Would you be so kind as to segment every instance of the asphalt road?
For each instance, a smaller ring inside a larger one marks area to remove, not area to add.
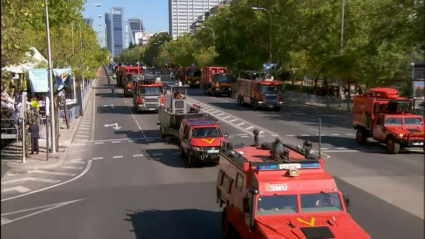
[[[109,89],[101,89],[107,81],[99,82],[95,100],[94,131],[89,140],[74,142],[82,151],[81,157],[90,166],[85,175],[76,181],[28,196],[2,202],[2,238],[55,238],[160,238],[220,238],[220,210],[215,201],[215,184],[217,168],[212,166],[188,169],[185,162],[178,154],[178,149],[173,140],[164,141],[159,139],[156,114],[137,114],[132,112],[132,98],[122,98],[122,91],[118,89],[114,100]],[[323,139],[323,151],[330,157],[326,159],[326,167],[334,175],[341,190],[349,195],[352,202],[352,215],[359,224],[375,238],[423,238],[423,154],[407,154],[390,156],[378,151],[379,147],[371,146],[376,152],[355,150],[355,145],[347,138],[353,137],[345,134],[354,133],[344,126],[341,116],[330,116],[344,113],[299,106],[285,106],[281,112],[255,112],[238,106],[228,98],[205,97],[197,90],[191,90],[194,99],[216,108],[218,116],[225,113],[235,115],[245,120],[244,124],[232,119],[219,120],[223,131],[231,135],[229,141],[251,143],[252,139],[248,134],[253,129],[243,130],[254,125],[264,128],[265,140],[274,139],[273,132],[280,135],[283,141],[299,144],[307,137],[314,142],[316,130],[315,117],[321,116],[323,133],[339,137]],[[108,126],[116,123],[117,129]],[[343,147],[348,149],[335,149]]]

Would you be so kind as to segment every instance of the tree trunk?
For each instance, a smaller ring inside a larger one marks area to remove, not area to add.
[[[70,129],[70,122],[68,110],[68,107],[66,103],[66,96],[65,94],[62,98],[62,100],[64,107],[65,118],[66,124],[67,129]]]
[[[326,103],[328,108],[330,107],[330,103],[329,92],[329,85],[326,77],[324,77],[324,82],[326,94]]]

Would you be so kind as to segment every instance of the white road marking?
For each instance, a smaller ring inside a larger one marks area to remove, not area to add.
[[[47,205],[44,206],[27,209],[17,211],[13,212],[5,213],[1,215],[2,219],[1,225],[3,226],[4,225],[10,223],[27,218],[38,214],[52,210],[66,205],[74,203],[85,199],[77,199],[79,200],[74,200],[66,202],[59,203]],[[32,213],[10,220],[6,218],[2,217],[4,216],[21,213],[24,212],[37,210],[38,209],[43,209],[43,210]]]
[[[310,128],[309,127],[310,130],[317,131],[318,133],[319,130],[318,129]]]
[[[301,136],[305,136],[303,137],[310,136],[307,134],[301,134]]]
[[[232,117],[230,116],[225,116],[227,117],[223,117],[222,119],[226,119]]]
[[[93,157],[94,162],[96,160],[102,160],[104,158],[102,157]]]
[[[356,134],[350,134],[352,133],[348,134],[345,134],[349,136],[354,136]]]
[[[233,119],[228,122],[233,122],[239,120],[237,119]]]
[[[135,116],[132,111],[131,108],[128,108],[136,123],[138,127],[144,138],[146,138],[146,136],[143,131],[143,130],[139,124],[136,118],[135,117]]]
[[[243,122],[236,125],[240,126],[244,124],[246,123]]]
[[[71,169],[78,169],[79,170],[84,168],[82,167],[68,166],[63,166],[60,168]]]
[[[122,158],[124,157],[121,155],[118,156],[113,156],[113,159]]]
[[[270,136],[280,136],[277,134],[273,134]]]
[[[77,143],[73,143],[72,145],[85,146],[86,144]]]
[[[112,143],[120,143],[122,141],[112,141]]]
[[[250,126],[245,129],[247,130],[249,130],[255,127],[252,126]]]
[[[77,135],[74,137],[81,138],[87,138],[90,136],[86,135]]]
[[[263,134],[264,132],[265,131],[260,131],[259,134]]]
[[[31,191],[31,190],[25,187],[21,186],[15,186],[17,187],[13,187],[5,189],[2,190],[1,193],[5,193],[9,192],[16,191],[20,193],[25,193]],[[3,225],[3,220],[2,223]]]
[[[251,137],[248,135],[244,135],[246,136],[239,136],[245,138]]]
[[[331,136],[337,136],[341,134],[339,134],[331,134]]]
[[[100,144],[104,144],[104,142],[95,142],[95,144],[99,145]]]
[[[335,149],[340,150],[347,150],[349,148],[342,147],[338,147]]]
[[[36,173],[45,174],[52,175],[69,176],[74,176],[77,174],[71,173],[59,172],[55,172],[40,170],[30,170],[32,171],[28,171],[28,173]]]
[[[151,155],[155,156],[160,156],[164,154],[162,153],[155,153]]]
[[[145,155],[141,154],[137,154],[133,155],[133,157],[143,157]]]
[[[218,114],[217,117],[219,117],[223,115],[226,115],[222,113],[220,114]]]
[[[92,110],[92,119],[93,117],[91,128],[91,132],[92,130],[90,140],[93,141],[95,133],[95,123],[96,111]],[[95,102],[96,100],[96,88],[94,88],[93,91],[93,101],[92,108],[94,109],[96,106]],[[97,82],[96,80],[96,84],[97,86]]]
[[[43,178],[27,177],[25,178],[15,179],[13,180],[3,181],[2,180],[1,185],[5,185],[19,182],[28,181],[44,182],[49,183],[56,183],[61,182],[61,180],[47,179]]]

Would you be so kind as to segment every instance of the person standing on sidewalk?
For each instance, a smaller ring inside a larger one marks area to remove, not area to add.
[[[112,84],[111,89],[113,98],[115,98],[114,92],[115,90],[113,85]]]
[[[39,153],[39,125],[35,122],[37,121],[33,121],[33,122],[30,127],[31,135],[31,141],[32,147],[31,154],[34,154],[34,150],[38,155]]]
[[[28,152],[30,147],[31,141],[31,134],[29,129],[31,124],[27,123],[25,125],[25,157],[28,158],[29,158]]]

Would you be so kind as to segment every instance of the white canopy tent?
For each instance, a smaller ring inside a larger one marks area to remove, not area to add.
[[[22,63],[18,65],[11,65],[3,68],[2,70],[20,74],[24,72],[34,68],[35,67],[39,64],[43,62],[47,63],[48,62],[46,58],[42,55],[40,53],[35,47],[31,47],[29,51],[25,53],[25,54],[29,60],[27,60]]]

